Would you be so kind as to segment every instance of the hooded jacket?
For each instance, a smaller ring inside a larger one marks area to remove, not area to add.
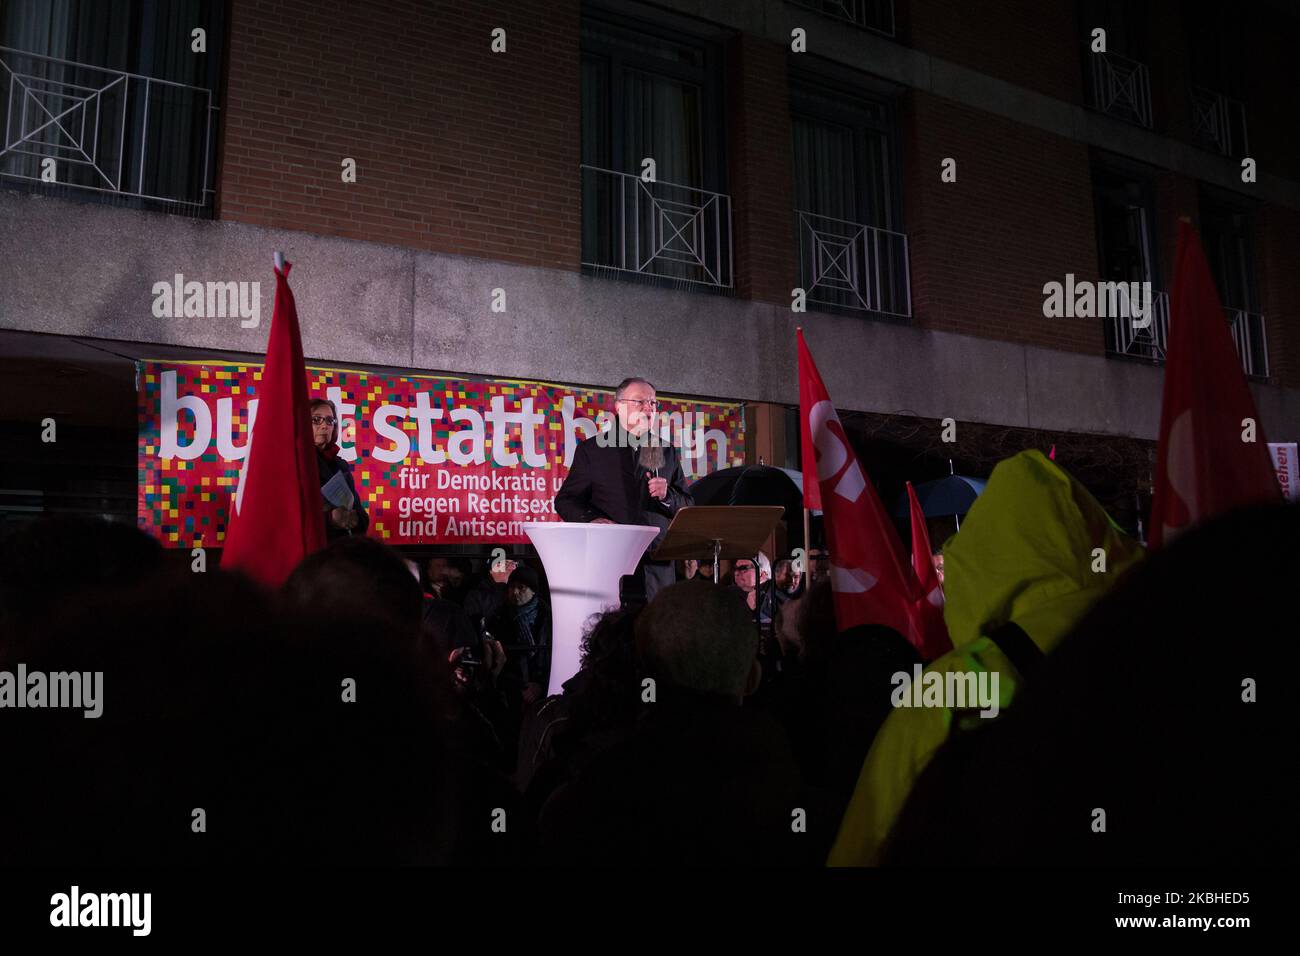
[[[1010,704],[1025,678],[1011,658],[1025,666],[1025,656],[1006,649],[1014,646],[1003,637],[1001,646],[990,635],[1009,622],[1019,627],[1038,650],[1047,655],[1107,590],[1144,552],[1140,545],[1121,530],[1084,487],[1039,451],[1026,451],[999,463],[951,544],[945,547],[945,621],[955,648],[926,667],[925,673],[997,673],[999,710]],[[830,865],[874,865],[915,781],[953,730],[974,729],[982,720],[976,709],[958,711],[945,707],[897,707],[886,720],[869,751],[828,861]]]

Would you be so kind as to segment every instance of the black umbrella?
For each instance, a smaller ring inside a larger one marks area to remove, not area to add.
[[[950,475],[943,478],[915,486],[917,497],[923,512],[927,517],[964,515],[984,489],[986,481],[968,476]],[[909,498],[905,493],[896,500],[893,512],[896,517],[907,517],[910,512]]]

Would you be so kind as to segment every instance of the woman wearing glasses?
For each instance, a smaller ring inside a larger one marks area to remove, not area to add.
[[[340,487],[335,477],[341,475],[343,483],[351,494],[352,502],[351,507],[337,506],[327,499],[324,503],[327,538],[331,540],[348,535],[364,535],[369,522],[361,497],[358,493],[348,463],[339,456],[339,424],[335,407],[331,401],[317,398],[310,406],[313,439],[316,449],[320,484],[324,494],[327,484],[333,489]],[[337,500],[338,495],[330,495]]]

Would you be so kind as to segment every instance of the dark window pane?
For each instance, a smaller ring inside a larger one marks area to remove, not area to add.
[[[220,83],[224,6],[215,0],[174,0],[165,4],[141,0],[9,0],[0,6],[0,45],[16,52],[0,52],[0,126],[6,131],[5,146],[0,152],[0,176],[11,187],[57,195],[72,194],[115,204],[199,215],[211,214],[209,184],[215,180],[215,95]],[[206,30],[206,54],[193,53],[191,31],[197,26]],[[40,182],[45,159],[54,159],[57,185]]]
[[[625,129],[624,171],[640,174],[644,158],[654,158],[656,165],[656,178],[663,182],[696,187],[703,185],[703,154],[701,136],[700,93],[698,86],[630,69],[625,75]]]
[[[855,157],[855,131],[851,128],[796,116],[793,121],[796,208],[820,215],[855,221],[858,215],[857,184]]]

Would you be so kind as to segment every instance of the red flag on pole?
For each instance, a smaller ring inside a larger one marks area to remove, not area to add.
[[[924,642],[915,614],[920,587],[909,565],[902,558],[901,541],[850,445],[800,330],[797,334],[801,429],[806,504],[809,490],[819,488],[830,555],[830,572],[837,626],[841,630],[865,623],[887,625],[905,635],[920,651]]]
[[[910,480],[906,485],[910,508],[912,547],[912,570],[920,586],[920,597],[914,604],[923,642],[917,649],[925,661],[933,660],[952,649],[952,643],[947,631],[943,610],[944,595],[933,560],[925,516]]]
[[[1207,517],[1250,503],[1280,500],[1280,493],[1256,410],[1200,241],[1188,221],[1179,224],[1167,355],[1150,532],[1150,548],[1157,549],[1187,527]]]
[[[276,271],[276,296],[262,379],[259,384],[255,419],[251,411],[249,445],[225,540],[222,567],[243,572],[268,587],[279,587],[304,556],[324,546],[326,541],[319,476],[309,418],[309,398],[296,306],[286,278],[291,267],[287,262]]]

